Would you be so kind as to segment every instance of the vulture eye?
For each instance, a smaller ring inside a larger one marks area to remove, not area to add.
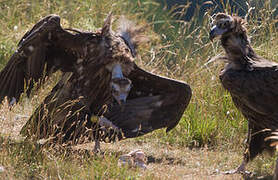
[[[220,21],[217,23],[217,27],[222,29],[226,29],[229,28],[230,25],[229,21]]]

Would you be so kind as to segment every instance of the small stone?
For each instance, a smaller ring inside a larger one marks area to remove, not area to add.
[[[2,173],[6,170],[5,169],[4,167],[0,165],[0,173]]]
[[[118,161],[118,165],[120,166],[123,166],[127,165],[129,167],[134,167],[132,168],[138,167],[143,169],[147,169],[146,162],[147,161],[146,158],[145,153],[141,150],[134,150],[127,154],[121,155]]]
[[[118,166],[123,167],[121,166],[125,166],[132,167],[134,163],[132,157],[130,155],[126,154],[122,155],[121,155],[118,161]]]

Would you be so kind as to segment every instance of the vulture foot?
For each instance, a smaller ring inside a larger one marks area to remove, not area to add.
[[[237,169],[235,170],[231,170],[223,172],[223,174],[229,175],[230,174],[241,174],[245,176],[251,176],[252,174],[252,172],[244,170],[245,171],[242,171]]]
[[[223,173],[227,175],[230,174],[241,174],[245,177],[250,177],[252,174],[252,172],[247,171],[246,172],[245,167],[247,163],[244,161],[243,161],[241,165],[235,170],[226,171]]]
[[[117,133],[121,132],[120,131],[120,130],[121,129],[116,126],[110,121],[106,118],[102,116],[103,117],[99,117],[99,124],[101,127],[101,129],[106,130],[110,128],[111,128]]]
[[[95,141],[95,145],[93,151],[96,155],[97,154],[101,153],[100,146],[100,142],[97,138]]]

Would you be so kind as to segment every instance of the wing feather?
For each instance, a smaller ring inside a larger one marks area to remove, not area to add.
[[[278,105],[278,70],[276,66],[272,68],[261,68],[256,70],[250,71],[238,71],[232,70],[228,71],[220,77],[222,83],[225,89],[226,89],[234,96],[240,98],[242,102],[250,108],[258,113],[265,114],[271,114],[275,112]]]
[[[17,74],[16,78],[17,82],[16,80],[15,93],[16,95],[19,94],[17,95],[21,94],[21,87],[24,87],[24,77],[21,75],[23,74],[22,70],[18,70],[17,72],[16,70],[16,76]],[[17,98],[19,98],[18,96]]]
[[[164,128],[168,131],[175,127],[180,120],[186,107],[189,103],[191,96],[191,88],[185,83],[158,76],[143,70],[131,62],[129,56],[124,63],[128,63],[132,64],[132,68],[128,66],[122,66],[128,69],[123,71],[126,76],[131,80],[133,85],[126,103],[121,106],[112,103],[112,99],[110,91],[110,84],[111,74],[107,69],[107,63],[99,63],[103,60],[110,61],[110,55],[103,54],[104,51],[93,51],[91,56],[96,59],[85,66],[82,75],[77,71],[74,71],[67,81],[63,78],[65,73],[59,83],[55,86],[50,94],[41,105],[25,125],[21,132],[26,135],[36,135],[40,138],[45,138],[52,133],[51,127],[56,134],[62,134],[64,140],[70,139],[76,128],[89,129],[93,131],[89,138],[99,138],[94,136],[102,136],[98,131],[103,131],[105,137],[113,141],[117,134],[118,139],[123,139],[121,133],[117,133],[113,134],[113,130],[117,132],[118,129],[104,129],[100,128],[100,124],[89,118],[95,115],[99,116],[103,115],[115,125],[121,129],[126,137],[136,137],[147,133],[157,129]],[[59,44],[65,44],[71,49],[71,44],[76,44],[76,48],[82,49],[87,44],[90,39],[84,32],[83,37],[86,35],[85,41],[77,40],[73,42],[67,42],[68,35],[63,33],[63,43],[58,41],[57,46],[49,45],[48,37],[42,35],[44,31],[37,31],[41,33],[36,36],[31,31],[26,37],[26,39],[31,38],[30,41],[24,40],[20,43],[23,49],[28,47],[38,39],[33,37],[39,37],[44,39],[45,44],[37,44],[37,46],[41,45],[41,49],[47,49],[45,50],[36,51],[41,59],[45,52],[48,57],[52,57],[53,47],[60,48]],[[35,61],[37,56],[33,53],[27,57],[35,58],[28,65],[30,68],[41,67],[43,60],[42,58],[37,65]],[[97,43],[102,49],[104,36],[92,40],[93,44]],[[29,76],[36,77],[36,71],[31,71]],[[87,123],[84,125],[76,126],[80,120]],[[118,56],[112,56],[112,61],[119,61]],[[108,110],[103,114],[104,109],[108,104]],[[48,132],[44,134],[40,133],[46,129]],[[67,56],[62,58],[68,60]],[[44,25],[43,22],[38,28]],[[113,51],[112,53],[118,53],[117,51]],[[48,58],[44,60],[48,63]],[[95,46],[86,46],[90,48]],[[41,127],[35,128],[41,124]],[[51,111],[51,115],[47,114]]]
[[[276,64],[272,67],[264,67],[257,68],[251,71],[235,70],[230,70],[226,72],[220,76],[221,81],[225,89],[226,89],[230,92],[232,97],[235,104],[240,110],[248,120],[264,128],[278,128],[278,123],[277,119],[278,115],[277,111],[278,103],[278,70]]]
[[[167,132],[176,126],[180,120],[191,98],[191,90],[190,86],[183,82],[178,81],[155,75],[151,73],[147,72],[136,66],[135,69],[129,74],[128,78],[131,79],[133,86],[126,103],[121,106],[114,104],[109,107],[107,112],[103,115],[121,129],[126,137],[130,138],[146,134],[160,128],[166,128]]]
[[[71,66],[74,60],[76,60],[72,52],[65,53],[66,48],[73,47],[75,39],[74,40],[75,35],[63,29],[60,25],[60,17],[56,15],[49,15],[34,25],[32,29],[25,34],[18,44],[18,48],[0,73],[1,82],[0,83],[0,103],[6,95],[10,101],[14,97],[18,101],[19,97],[24,91],[25,84],[27,88],[27,95],[29,96],[31,90],[36,82],[37,82],[41,79],[44,79],[46,75],[49,75],[59,69],[70,69],[63,66]]]

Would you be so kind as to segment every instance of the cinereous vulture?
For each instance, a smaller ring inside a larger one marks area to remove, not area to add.
[[[58,70],[62,71],[62,76],[60,80],[36,110],[21,130],[22,135],[30,138],[41,139],[51,143],[74,144],[95,140],[96,142],[95,149],[99,149],[99,141],[113,141],[140,136],[161,128],[166,128],[167,132],[176,126],[181,118],[191,98],[191,87],[185,83],[153,74],[138,67],[134,61],[136,54],[136,48],[144,38],[142,34],[143,28],[138,27],[122,17],[116,33],[111,29],[112,17],[111,12],[106,19],[102,28],[94,32],[85,32],[74,29],[63,29],[60,24],[60,17],[56,15],[50,15],[42,19],[29,31],[23,37],[20,41],[17,49],[0,74],[0,100],[7,96],[10,104],[17,102],[24,91],[29,95],[36,82],[43,83],[45,78]]]
[[[214,25],[210,32],[210,39],[212,40],[219,35],[221,44],[224,49],[226,54],[224,59],[228,62],[220,75],[220,79],[223,86],[230,94],[235,105],[248,121],[248,128],[247,145],[242,164],[233,172],[245,173],[245,167],[247,163],[265,150],[272,152],[274,152],[277,144],[278,114],[278,64],[270,61],[259,56],[255,53],[250,44],[250,41],[247,35],[247,31],[245,27],[246,22],[241,18],[237,16],[230,16],[223,13],[217,13],[214,18]],[[274,177],[278,177],[278,169],[276,166]]]

